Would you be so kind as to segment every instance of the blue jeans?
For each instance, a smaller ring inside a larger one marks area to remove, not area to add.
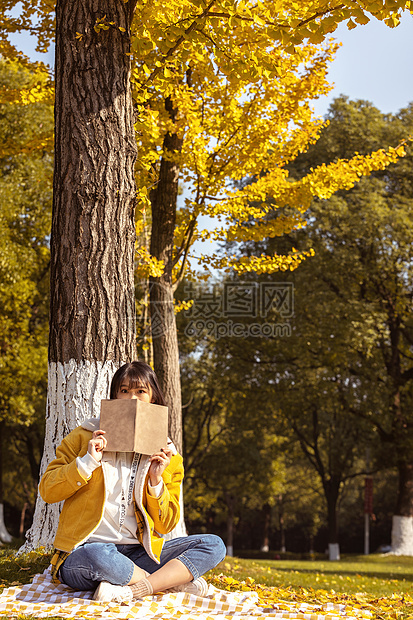
[[[116,585],[127,585],[131,580],[135,565],[152,574],[172,559],[179,559],[188,569],[195,579],[214,567],[224,559],[226,550],[225,545],[219,537],[211,534],[204,534],[173,539],[165,542],[162,550],[159,564],[153,561],[140,544],[122,545],[117,545],[113,543],[86,543],[75,549],[68,557],[60,568],[59,577],[65,584],[76,590],[95,590],[101,581],[107,581]]]

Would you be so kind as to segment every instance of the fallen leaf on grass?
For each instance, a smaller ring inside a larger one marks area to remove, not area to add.
[[[288,603],[314,605],[317,609],[344,610],[346,614],[351,615],[357,609],[358,616],[371,620],[411,620],[413,616],[413,600],[411,594],[393,593],[391,597],[371,598],[368,594],[361,592],[354,595],[337,593],[333,590],[315,590],[308,587],[294,588],[290,586],[267,586],[255,583],[252,578],[248,578],[244,581],[240,581],[222,574],[212,578],[211,582],[219,588],[229,590],[254,591],[258,593],[260,605],[267,610],[272,609],[283,611],[289,609]]]

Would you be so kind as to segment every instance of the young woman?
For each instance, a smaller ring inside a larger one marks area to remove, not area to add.
[[[69,434],[57,448],[56,457],[48,466],[39,487],[42,498],[49,503],[64,501],[54,542],[56,551],[52,559],[52,573],[54,580],[59,580],[76,590],[95,590],[94,600],[124,602],[165,590],[186,591],[202,596],[206,594],[207,584],[200,576],[217,565],[225,556],[225,546],[219,537],[207,534],[184,537],[165,541],[161,535],[170,532],[179,521],[179,499],[181,483],[184,474],[182,460],[171,441],[159,452],[150,456],[121,452],[102,452],[107,444],[104,431],[99,429],[99,419],[91,418]],[[146,363],[133,362],[124,365],[116,372],[112,380],[110,398],[133,398],[161,405],[165,404],[155,373]]]

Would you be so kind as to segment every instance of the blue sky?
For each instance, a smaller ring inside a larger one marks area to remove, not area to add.
[[[405,12],[399,26],[392,29],[373,18],[368,24],[349,31],[343,23],[332,36],[343,43],[331,65],[329,76],[330,82],[335,82],[335,87],[330,95],[319,100],[314,107],[317,114],[323,115],[327,111],[329,102],[341,93],[353,99],[365,99],[370,101],[384,113],[395,112],[413,100],[413,16]]]

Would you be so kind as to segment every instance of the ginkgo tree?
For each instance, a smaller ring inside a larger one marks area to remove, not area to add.
[[[231,86],[250,83],[250,93],[262,78],[288,81],[290,75],[282,70],[288,54],[293,58],[307,42],[318,45],[343,20],[350,26],[368,21],[370,15],[396,26],[402,10],[410,10],[410,1],[361,2],[347,1],[337,4],[322,0],[293,3],[282,0],[269,3],[231,0],[154,2],[99,0],[95,2],[58,0],[56,6],[56,62],[55,67],[56,105],[54,197],[51,245],[51,311],[49,350],[49,383],[44,464],[50,459],[61,436],[91,414],[97,415],[100,398],[106,395],[109,379],[119,364],[135,356],[135,331],[134,274],[136,189],[134,171],[137,154],[134,123],[142,118],[147,132],[151,131],[144,117],[156,97],[162,98],[170,117],[163,146],[179,134],[174,129],[180,113],[174,100],[177,84],[184,84],[199,55],[211,64],[209,69]],[[398,154],[394,151],[314,170],[303,182],[292,185],[281,171],[254,177],[241,193],[227,188],[219,209],[231,204],[231,225],[241,230],[243,208],[252,201],[258,205],[245,219],[258,216],[269,197],[276,205],[291,201],[299,207],[314,194],[326,197],[337,188],[351,185],[362,174],[393,161]],[[9,57],[17,52],[7,38],[8,32],[27,30],[38,36],[40,48],[46,48],[53,28],[54,8],[49,0],[1,1],[1,53]],[[155,301],[170,313],[173,260],[174,212],[165,208],[152,213],[152,245],[154,257],[165,266],[159,282],[166,279],[168,286],[153,287],[167,295]],[[56,520],[50,509],[39,503],[36,521],[27,545],[49,544]],[[293,251],[289,259],[252,259],[245,269],[296,266],[300,257]],[[163,148],[162,158],[166,163],[175,149]],[[255,231],[266,234],[262,216]],[[177,170],[176,166],[163,166],[167,176]],[[18,17],[9,11],[18,6]],[[133,103],[131,77],[135,86]],[[156,205],[163,205],[160,193]],[[273,184],[278,174],[279,186]]]
[[[326,79],[327,65],[335,46],[320,50],[311,45],[305,47],[294,57],[286,55],[284,65],[289,80],[284,81],[261,77],[254,85],[242,80],[232,84],[216,71],[211,71],[208,58],[192,64],[184,82],[177,82],[168,110],[163,97],[154,98],[144,112],[152,124],[150,133],[146,131],[143,119],[138,125],[139,153],[137,167],[137,178],[141,209],[151,213],[145,224],[150,229],[143,236],[151,239],[150,254],[142,247],[137,251],[141,259],[139,276],[152,275],[151,288],[152,341],[155,367],[163,380],[165,393],[171,392],[172,418],[178,422],[171,431],[180,444],[180,385],[168,391],[168,376],[175,382],[179,381],[178,354],[174,314],[173,293],[187,270],[191,257],[191,247],[197,239],[236,237],[249,233],[242,223],[261,218],[260,231],[265,236],[281,233],[301,224],[299,214],[275,225],[266,219],[268,206],[259,204],[270,191],[279,191],[286,174],[280,167],[317,136],[322,121],[312,118],[310,100],[329,89]],[[303,255],[292,253],[285,257],[267,257],[267,268],[277,269],[283,264],[299,263]],[[178,179],[183,180],[191,189],[182,209],[177,210]],[[200,230],[198,222],[200,216],[211,216],[212,230]],[[251,268],[248,264],[232,259],[227,263],[240,271]],[[267,190],[257,187],[257,180],[265,170]],[[247,177],[251,180],[247,187],[235,186]],[[143,217],[138,224],[142,229],[145,225]],[[174,122],[170,116],[170,109],[174,110]]]
[[[150,38],[148,17],[143,9],[139,24],[148,24],[142,31],[133,73],[134,96],[140,113],[138,124],[139,152],[137,170],[139,203],[153,215],[140,223],[148,229],[143,236],[151,241],[150,249],[141,246],[139,254],[143,261],[139,273],[152,276],[150,284],[153,360],[171,404],[174,436],[181,439],[178,351],[174,317],[173,292],[185,273],[191,258],[191,246],[196,240],[246,241],[281,235],[303,225],[302,213],[306,211],[314,196],[325,198],[341,188],[350,187],[364,174],[386,165],[404,150],[374,153],[370,158],[354,157],[350,162],[340,161],[329,167],[322,166],[298,183],[292,183],[285,166],[316,139],[322,123],[312,116],[310,101],[326,92],[326,66],[335,48],[321,49],[313,44],[295,46],[293,54],[282,45],[274,44],[264,63],[261,49],[250,40],[249,51],[257,69],[241,66],[239,58],[232,56],[233,65],[227,65],[231,47],[247,45],[245,28],[241,28],[238,18],[231,19],[232,29],[220,31],[219,43],[222,65],[217,66],[209,55],[195,51],[188,59],[185,52],[167,58],[167,67],[161,67],[154,38]],[[201,257],[198,262],[220,269],[233,269],[239,274],[250,271],[270,273],[280,269],[294,269],[306,256],[292,249],[287,255],[229,257],[215,256]],[[177,211],[178,182],[186,183],[188,190],[184,207]],[[272,213],[287,205],[292,207],[290,216],[273,218]],[[210,216],[211,227],[199,231],[199,216]],[[182,35],[183,23],[170,27],[170,32]],[[196,37],[209,37],[209,29],[201,28]]]

